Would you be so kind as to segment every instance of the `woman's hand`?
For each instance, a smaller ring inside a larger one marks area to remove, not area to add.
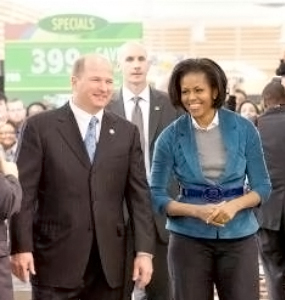
[[[215,221],[213,217],[214,216],[216,216],[220,210],[220,209],[225,203],[226,202],[222,202],[218,204],[196,205],[195,217],[200,219],[206,223],[208,224],[210,223],[217,226],[222,226],[224,225],[220,223]]]
[[[218,224],[219,226],[223,226],[227,223],[233,219],[238,211],[238,208],[236,204],[235,206],[235,203],[231,201],[227,202],[222,202],[222,204],[217,207],[216,208],[207,220],[207,223],[210,223],[215,225]]]

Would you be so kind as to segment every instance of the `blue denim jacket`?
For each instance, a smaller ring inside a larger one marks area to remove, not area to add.
[[[171,199],[167,193],[167,189],[169,178],[174,175],[182,188],[198,188],[203,185],[210,185],[204,176],[200,165],[194,129],[190,114],[185,114],[171,124],[161,133],[156,142],[154,152],[152,164],[150,186],[151,186],[153,207],[158,212],[164,212],[167,205]],[[258,132],[252,123],[239,115],[228,110],[222,108],[218,110],[219,118],[219,125],[224,144],[226,151],[226,162],[225,169],[217,181],[217,186],[223,189],[231,189],[244,186],[245,177],[247,177],[251,190],[256,192],[260,195],[262,203],[268,199],[271,189],[271,185],[267,169],[265,164],[263,152]],[[239,212],[226,226],[222,228],[207,224],[199,219],[191,217],[168,217],[166,228],[171,231],[194,237],[207,238],[240,238],[255,233],[258,228],[258,224],[252,209],[246,209]],[[204,204],[208,202],[203,198],[185,197],[180,195],[176,200],[195,204]],[[223,199],[229,202],[232,198]]]

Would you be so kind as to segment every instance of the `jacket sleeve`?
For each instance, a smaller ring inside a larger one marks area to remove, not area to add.
[[[12,217],[10,223],[11,249],[12,254],[24,252],[33,252],[33,234],[32,229],[34,216],[33,216],[36,205],[39,181],[41,176],[43,152],[43,149],[39,133],[40,129],[31,118],[25,125],[22,130],[19,142],[18,154],[16,159],[19,172],[19,180],[23,190],[23,198],[20,212]]]
[[[156,141],[154,151],[152,163],[150,184],[152,196],[152,201],[153,207],[155,211],[161,214],[165,214],[165,209],[171,198],[168,193],[169,180],[172,178],[174,165],[174,156],[172,146],[174,142],[174,134],[171,126],[161,133]]]
[[[21,187],[18,181],[13,175],[9,175],[5,176],[4,174],[0,174],[0,192],[1,190],[0,199],[0,222],[10,218],[12,215],[20,210],[21,203],[22,197],[22,192]]]
[[[256,192],[260,195],[261,199],[261,203],[268,200],[271,192],[271,184],[269,175],[264,157],[263,150],[259,133],[253,124],[250,124],[247,131],[246,157],[247,163],[246,168],[246,172],[251,190]]]
[[[147,181],[144,161],[140,141],[138,128],[134,127],[134,131],[132,145],[130,151],[130,159],[127,186],[125,192],[125,196],[128,208],[130,219],[134,230],[135,244],[135,252],[144,252],[154,254],[155,249],[155,231],[153,215],[151,204],[150,190]]]

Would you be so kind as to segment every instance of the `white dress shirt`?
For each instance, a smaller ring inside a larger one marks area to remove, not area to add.
[[[150,167],[149,144],[149,123],[150,101],[150,87],[147,85],[145,89],[138,95],[134,95],[131,91],[124,86],[123,85],[122,91],[124,106],[126,118],[130,122],[132,118],[132,114],[135,104],[135,103],[132,99],[136,96],[140,97],[142,100],[139,101],[139,105],[141,109],[143,118],[144,132],[145,147],[144,151],[145,159],[145,165],[147,177],[149,179],[150,171]]]
[[[74,104],[72,100],[69,101],[70,107],[74,115],[76,121],[78,125],[83,142],[84,141],[88,128],[90,121],[93,116],[80,108]],[[96,143],[98,143],[102,124],[102,120],[104,111],[103,109],[96,114],[95,115],[98,120],[97,124],[96,125]]]
[[[191,117],[193,126],[197,129],[203,131],[208,131],[218,126],[219,124],[219,120],[218,113],[216,112],[214,117],[211,123],[206,127],[201,127],[193,117]]]

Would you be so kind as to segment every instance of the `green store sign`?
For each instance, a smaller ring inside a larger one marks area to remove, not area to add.
[[[17,24],[5,24],[5,90],[9,97],[13,97],[31,94],[25,99],[28,103],[33,97],[32,93],[39,95],[43,92],[45,96],[47,92],[51,95],[54,93],[60,93],[65,94],[70,92],[70,73],[75,60],[87,53],[99,53],[107,56],[114,65],[115,73],[115,86],[121,85],[121,75],[116,68],[116,58],[118,48],[124,43],[129,40],[138,40],[142,39],[143,29],[141,23],[112,23],[102,18],[96,16],[81,14],[62,14],[60,15],[48,16],[40,20],[37,24],[33,23]]]
[[[108,25],[108,21],[104,19],[94,16],[89,15],[67,14],[62,14],[64,15],[59,15],[47,17],[39,21],[38,26],[44,30],[59,34],[76,34],[90,32],[97,30],[99,30]]]

